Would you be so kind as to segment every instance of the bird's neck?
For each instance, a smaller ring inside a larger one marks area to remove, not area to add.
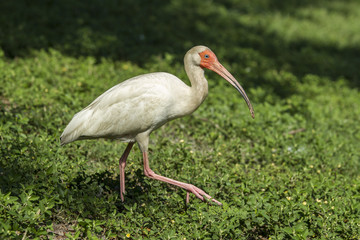
[[[208,83],[204,75],[204,71],[201,67],[191,64],[186,64],[189,62],[185,61],[185,70],[191,83],[190,92],[190,99],[189,99],[193,105],[194,109],[195,110],[205,99],[208,94]]]

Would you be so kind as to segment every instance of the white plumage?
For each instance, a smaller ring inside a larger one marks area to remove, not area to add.
[[[136,134],[147,131],[151,131],[161,126],[167,120],[182,116],[192,110],[187,108],[186,102],[176,100],[189,98],[189,87],[183,82],[175,76],[168,73],[161,72],[142,75],[132,78],[113,87],[98,97],[87,107],[76,114],[65,129],[61,137],[61,145],[66,144],[75,140],[97,138],[116,138],[125,141],[135,141]]]
[[[184,59],[185,69],[191,83],[191,88],[174,75],[162,72],[146,74],[131,78],[111,88],[97,98],[88,106],[75,115],[65,129],[60,138],[62,145],[78,140],[100,138],[118,139],[129,143],[119,162],[120,174],[120,187],[121,199],[124,200],[125,186],[125,176],[124,171],[127,157],[135,141],[138,143],[143,154],[144,164],[144,172],[146,176],[178,186],[187,190],[187,203],[189,200],[189,192],[193,193],[199,198],[204,200],[204,196],[216,203],[222,205],[218,201],[212,198],[202,190],[190,184],[184,183],[155,174],[149,167],[148,156],[148,143],[150,133],[168,121],[191,113],[196,110],[205,99],[208,92],[208,85],[204,75],[204,67],[214,71],[224,78],[240,92],[248,104],[252,116],[254,116],[253,108],[245,92],[235,79],[218,61],[214,53],[205,46],[197,46],[188,51]]]

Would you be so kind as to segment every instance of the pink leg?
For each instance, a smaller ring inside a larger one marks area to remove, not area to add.
[[[203,201],[204,201],[204,196],[208,199],[218,204],[218,205],[222,205],[220,202],[214,199],[202,190],[191,184],[189,184],[174,180],[154,173],[149,167],[148,154],[147,152],[143,152],[144,170],[145,175],[151,178],[165,182],[170,184],[175,185],[184,189],[187,190],[186,204],[187,203],[189,202],[189,194],[190,192]]]
[[[130,142],[126,148],[123,154],[119,160],[119,164],[120,178],[120,190],[121,200],[124,201],[124,197],[123,194],[125,194],[125,174],[124,170],[126,165],[126,161],[130,151],[134,143],[132,142]]]

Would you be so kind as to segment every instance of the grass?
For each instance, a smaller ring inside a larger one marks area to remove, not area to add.
[[[360,40],[358,36],[360,14],[358,1],[204,1],[172,1],[168,3],[157,1],[136,5],[129,1],[93,1],[89,4],[75,3],[68,1],[28,4],[24,1],[7,1],[0,3],[0,49],[0,111],[0,238],[7,239],[360,239],[360,131],[359,123],[360,109],[359,86]],[[118,159],[127,144],[108,140],[82,141],[59,147],[59,136],[73,115],[110,87],[133,76],[154,71],[168,71],[187,81],[181,60],[188,48],[197,44],[205,44],[212,48],[220,60],[244,86],[254,106],[256,119],[252,119],[240,94],[216,75],[206,72],[209,83],[209,97],[193,115],[170,122],[151,134],[150,165],[156,173],[196,185],[223,203],[223,207],[204,203],[191,196],[189,205],[185,205],[185,190],[146,178],[143,173],[141,154],[137,146],[130,154],[126,171],[127,190],[124,203],[120,201]]]

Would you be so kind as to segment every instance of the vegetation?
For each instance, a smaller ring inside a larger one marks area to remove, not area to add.
[[[0,144],[0,239],[281,239],[360,239],[360,233],[360,99],[359,95],[360,77],[360,3],[354,0],[338,1],[203,0],[169,1],[96,1],[19,1],[0,1]],[[59,147],[59,136],[73,115],[110,87],[133,76],[154,71],[171,72],[188,82],[182,64],[182,58],[191,45],[208,45],[245,88],[255,108],[255,120],[251,118],[243,99],[231,86],[214,74],[207,72],[210,93],[206,101],[193,115],[170,122],[151,134],[150,163],[155,172],[198,186],[223,203],[223,207],[203,203],[191,195],[189,206],[184,201],[186,194],[184,190],[146,178],[143,173],[141,155],[137,147],[131,152],[126,170],[126,202],[120,201],[118,159],[127,144],[108,140],[82,141]]]

